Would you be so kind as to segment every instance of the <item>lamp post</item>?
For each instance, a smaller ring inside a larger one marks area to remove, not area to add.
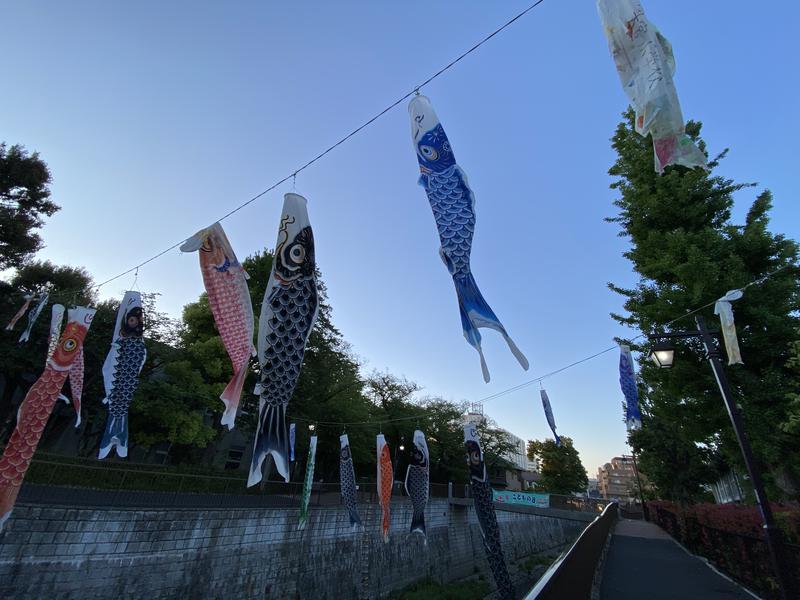
[[[697,330],[654,335],[648,337],[656,343],[652,350],[651,359],[660,368],[671,368],[674,358],[674,349],[664,340],[675,339],[700,338],[704,345],[707,359],[710,363],[728,413],[743,456],[746,468],[752,483],[764,525],[765,537],[782,600],[790,600],[788,587],[790,580],[785,573],[781,551],[781,531],[775,524],[772,511],[764,489],[761,474],[755,463],[749,441],[743,426],[741,415],[738,407],[734,400],[723,366],[718,348],[702,316],[695,316]]]
[[[398,459],[397,454],[398,448],[402,453],[405,449],[404,442],[404,435],[401,435],[399,445],[399,449],[396,445],[394,453],[393,476],[396,481],[397,469]]]

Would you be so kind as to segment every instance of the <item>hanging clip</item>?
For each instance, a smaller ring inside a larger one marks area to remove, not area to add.
[[[135,269],[134,279],[132,284],[131,285],[130,290],[137,289],[135,290],[139,291],[137,286],[138,280],[138,272],[139,268],[138,265]]]
[[[419,96],[420,94],[419,87],[418,87],[416,88],[415,88],[414,92],[416,96]]]
[[[295,171],[292,176],[292,191],[295,192],[296,190],[296,181],[297,171]]]

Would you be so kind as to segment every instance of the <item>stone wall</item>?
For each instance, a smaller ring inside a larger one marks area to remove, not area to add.
[[[346,512],[340,507],[313,507],[306,531],[297,531],[297,508],[199,508],[159,509],[79,508],[19,502],[0,537],[0,598],[116,598],[243,598],[320,599],[379,598],[424,577],[448,581],[488,570],[478,526],[472,506],[449,503],[447,499],[432,498],[426,511],[427,543],[420,536],[408,534],[412,509],[407,498],[398,497],[392,502],[391,540],[384,545],[379,534],[380,507],[372,503],[358,506],[366,528],[359,532],[352,531]],[[586,525],[586,515],[540,512],[536,513],[497,511],[504,549],[508,562],[572,541]]]

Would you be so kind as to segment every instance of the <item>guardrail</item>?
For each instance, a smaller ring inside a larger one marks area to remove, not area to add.
[[[580,600],[590,598],[595,571],[613,525],[618,517],[618,508],[616,503],[610,503],[605,509],[581,534],[572,547],[549,568],[525,598],[525,600],[558,600],[571,599]]]

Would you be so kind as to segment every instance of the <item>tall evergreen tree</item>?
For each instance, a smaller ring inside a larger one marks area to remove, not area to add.
[[[760,192],[752,204],[742,226],[730,222],[735,193],[750,187],[712,173],[727,151],[708,162],[712,172],[670,166],[662,177],[653,171],[652,142],[634,132],[633,113],[629,110],[611,141],[619,157],[608,173],[618,178],[611,186],[621,194],[615,202],[620,214],[607,220],[621,225],[620,236],[630,239],[631,249],[624,253],[640,278],[631,290],[610,284],[610,288],[623,296],[628,316],[612,314],[612,318],[645,334],[695,328],[692,318],[675,319],[722,296],[726,292],[771,275],[745,291],[744,297],[733,305],[744,364],[726,368],[757,459],[775,498],[781,495],[795,498],[800,492],[800,439],[785,425],[790,417],[790,398],[786,395],[797,382],[788,365],[790,344],[797,339],[799,293],[796,243],[768,230],[772,197],[769,191]],[[661,371],[647,361],[640,361],[641,399],[644,418],[642,430],[631,435],[631,441],[640,454],[643,469],[662,495],[684,501],[697,497],[701,484],[713,482],[712,457],[743,471],[740,452],[719,392],[699,342],[690,340],[677,345],[675,367]],[[699,123],[689,122],[686,131],[705,152]],[[711,307],[699,311],[712,326],[718,322]],[[647,345],[633,346],[645,356]]]

